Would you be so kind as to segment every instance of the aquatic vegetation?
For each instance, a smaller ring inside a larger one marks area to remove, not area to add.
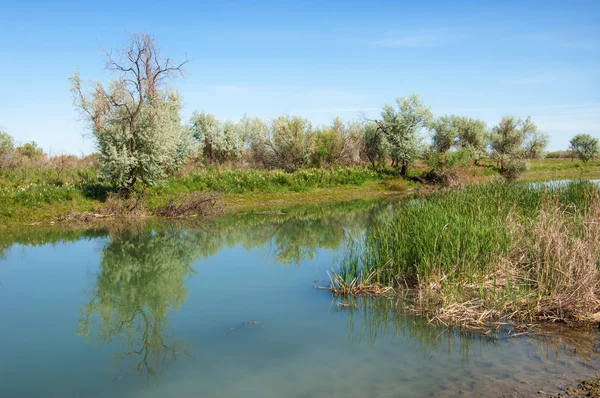
[[[471,186],[460,191],[438,193],[419,201],[410,201],[398,207],[393,218],[368,229],[365,239],[352,242],[350,251],[335,271],[331,287],[336,294],[372,293],[373,289],[413,289],[418,302],[418,309],[429,313],[433,319],[442,323],[466,323],[483,324],[491,318],[505,317],[528,320],[587,320],[600,308],[598,267],[600,256],[600,188],[594,184],[580,182],[561,187],[532,187],[528,185],[507,183]]]

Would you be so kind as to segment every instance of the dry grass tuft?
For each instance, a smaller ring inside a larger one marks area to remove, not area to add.
[[[499,318],[521,321],[582,322],[600,322],[600,274],[598,270],[600,255],[600,195],[594,195],[586,212],[579,216],[572,208],[559,206],[558,202],[546,202],[535,218],[529,222],[509,216],[507,222],[510,232],[514,237],[513,249],[499,260],[495,271],[478,284],[463,284],[459,298],[449,294],[453,289],[444,289],[444,278],[419,282],[420,298],[425,297],[429,303],[435,302],[436,306],[424,311],[429,313],[433,322],[449,325],[479,327]]]
[[[469,301],[460,303],[454,303],[436,308],[430,316],[430,322],[443,324],[445,326],[460,325],[464,327],[477,329],[482,328],[488,328],[490,320],[499,318],[501,314],[499,310],[487,308],[484,302],[478,299],[474,299]]]
[[[355,278],[348,280],[333,271],[331,273],[327,272],[330,279],[330,284],[327,290],[331,291],[334,295],[339,296],[392,296],[396,293],[392,287],[384,285],[380,283],[372,282],[375,276],[375,272],[363,278]]]
[[[99,209],[99,213],[115,217],[141,217],[146,215],[144,203],[144,198],[143,194],[125,195],[121,193],[113,193],[107,197],[104,205]]]
[[[586,320],[600,309],[600,301],[599,297],[600,279],[598,270],[600,255],[600,197],[595,195],[588,209],[579,219],[571,215],[568,208],[563,208],[555,204],[547,204],[535,219],[529,236],[524,235],[519,249],[515,248],[516,254],[513,266],[520,270],[522,282],[531,284],[535,307],[531,311],[533,316],[550,320]]]
[[[223,209],[219,202],[219,196],[214,194],[196,192],[176,200],[172,200],[165,206],[160,207],[154,210],[154,214],[165,217],[187,217],[200,215],[205,216],[213,216],[221,213]]]

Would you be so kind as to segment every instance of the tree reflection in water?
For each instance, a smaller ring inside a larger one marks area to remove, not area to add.
[[[113,236],[103,251],[100,269],[90,301],[81,310],[78,333],[88,341],[93,338],[100,346],[115,341],[123,342],[127,349],[115,356],[117,369],[124,362],[129,363],[132,369],[144,377],[159,379],[164,369],[178,359],[181,355],[190,356],[188,344],[177,340],[166,332],[169,326],[168,313],[180,309],[187,297],[185,278],[195,273],[191,266],[196,256],[197,243],[201,237],[199,232],[185,232],[178,229],[170,229],[162,232],[148,231],[125,231]]]
[[[78,333],[101,347],[106,344],[119,342],[126,348],[115,356],[117,370],[126,363],[148,381],[158,382],[165,369],[183,356],[191,357],[190,344],[177,340],[169,331],[168,313],[181,309],[187,297],[185,279],[196,274],[191,265],[200,258],[213,256],[225,248],[241,245],[247,250],[269,245],[275,253],[276,261],[285,264],[296,264],[305,259],[312,259],[318,249],[336,249],[342,245],[347,234],[361,234],[375,214],[388,207],[384,204],[372,202],[355,203],[300,209],[287,213],[238,215],[220,218],[208,224],[198,225],[181,224],[142,226],[135,228],[123,228],[110,233],[110,240],[103,249],[101,265],[89,301],[81,310]]]

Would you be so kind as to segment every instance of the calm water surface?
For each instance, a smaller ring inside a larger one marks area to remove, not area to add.
[[[313,283],[327,279],[327,272],[344,251],[343,240],[349,234],[361,234],[369,225],[390,212],[388,204],[360,203],[284,214],[258,214],[223,218],[205,226],[168,225],[84,231],[48,230],[6,234],[0,240],[0,397],[352,397],[487,396],[532,394],[541,388],[549,392],[566,382],[597,373],[596,334],[582,331],[574,336],[553,332],[531,338],[493,339],[451,332],[428,325],[421,319],[390,311],[393,303],[388,300],[359,300],[355,309],[341,308],[328,292],[316,289]]]

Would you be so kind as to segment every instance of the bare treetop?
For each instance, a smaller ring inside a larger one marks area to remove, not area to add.
[[[118,59],[114,58],[111,52],[103,50],[107,57],[105,69],[120,72],[121,74],[120,80],[125,83],[129,92],[135,92],[140,95],[139,99],[142,100],[153,95],[158,87],[163,83],[166,78],[173,77],[177,75],[183,75],[183,66],[190,61],[187,59],[180,63],[175,62],[172,58],[161,56],[160,49],[156,44],[154,36],[147,33],[136,33],[131,35],[131,37],[129,45],[118,51]]]

